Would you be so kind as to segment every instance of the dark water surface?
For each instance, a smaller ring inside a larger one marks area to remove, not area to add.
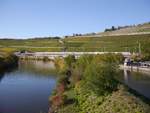
[[[0,113],[40,113],[42,110],[42,113],[48,111],[48,99],[52,91],[55,87],[56,81],[56,76],[53,74],[52,73],[51,69],[55,68],[54,67],[54,64],[51,62],[47,62],[45,63],[41,61],[20,61],[19,63],[19,67],[15,70],[14,71],[1,74],[0,75]]]
[[[130,87],[130,88],[135,90],[140,94],[150,99],[150,74],[138,72],[135,72],[127,70],[124,70],[120,72],[122,73],[119,78],[123,83],[124,83]]]

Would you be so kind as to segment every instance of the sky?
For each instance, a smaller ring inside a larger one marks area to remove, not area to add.
[[[113,26],[119,26],[124,25],[137,24],[146,22],[150,22],[150,0],[0,0],[0,38],[31,38],[35,37],[54,36],[60,36],[71,35],[74,33],[83,33],[98,32],[102,31],[106,28]]]

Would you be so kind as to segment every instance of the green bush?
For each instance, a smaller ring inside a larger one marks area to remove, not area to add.
[[[96,94],[103,95],[107,93],[111,93],[112,91],[117,89],[117,82],[114,77],[116,75],[116,71],[115,66],[107,63],[97,63],[93,62],[95,63],[91,63],[87,68],[85,71],[84,76],[86,83],[88,86],[89,88],[90,86],[91,90],[93,90]]]
[[[0,68],[4,70],[8,68],[16,66],[18,63],[18,57],[13,54],[6,54],[2,57],[0,57]]]
[[[82,79],[83,75],[84,72],[87,66],[90,65],[91,61],[92,63],[93,57],[92,55],[84,55],[82,56],[78,59],[77,60],[75,64],[75,67],[72,72],[71,80],[73,84],[74,84],[80,80]]]

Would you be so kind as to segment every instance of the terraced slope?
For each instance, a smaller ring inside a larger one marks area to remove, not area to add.
[[[150,34],[144,34],[142,35],[132,35],[128,36],[128,35],[115,36],[111,36],[95,37],[82,37],[66,38],[65,40],[65,44],[68,49],[68,51],[111,51],[109,52],[119,51],[117,52],[124,51],[137,52],[139,48],[139,43],[141,46],[142,51],[147,51],[148,48],[150,48]]]
[[[16,51],[20,50],[35,51],[64,51],[64,47],[66,51],[102,51],[117,52],[124,51],[137,52],[140,44],[141,46],[142,51],[149,51],[150,45],[150,34],[144,34],[142,35],[133,35],[127,36],[129,35],[116,36],[112,36],[94,37],[81,37],[67,38],[63,39],[64,44],[60,43],[60,41],[55,39],[44,39],[20,40],[0,40],[0,51]]]
[[[16,51],[21,50],[36,51],[61,51],[62,46],[59,42],[59,39],[44,39],[40,38],[42,39],[29,39],[21,40],[15,39],[17,40],[13,39],[1,39],[0,42],[0,50],[3,51]]]

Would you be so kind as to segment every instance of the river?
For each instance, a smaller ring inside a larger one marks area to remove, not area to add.
[[[49,104],[48,99],[56,85],[56,76],[52,71],[55,67],[53,63],[52,62],[34,61],[19,61],[19,65],[17,69],[5,73],[1,73],[0,76],[0,113],[47,113]],[[119,78],[119,80],[123,82],[131,88],[135,90],[146,97],[150,99],[150,75],[141,73],[124,70],[125,71],[122,71],[118,78]]]
[[[48,110],[48,104],[49,106],[48,99],[49,97],[55,87],[56,83],[56,75],[52,73],[52,71],[54,68],[54,64],[51,62],[35,61],[19,61],[19,65],[18,68],[10,72],[2,73],[0,75],[0,113],[46,113]]]
[[[119,77],[120,81],[127,85],[128,86],[132,89],[133,89],[139,93],[140,94],[150,99],[150,74],[146,73],[137,72],[131,71],[124,69],[125,70],[121,71],[121,73]]]

